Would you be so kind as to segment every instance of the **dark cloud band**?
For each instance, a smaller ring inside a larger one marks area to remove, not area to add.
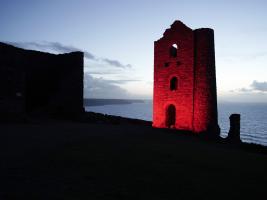
[[[84,52],[84,57],[87,59],[92,60],[98,62],[102,62],[106,63],[111,66],[118,68],[127,69],[127,68],[131,68],[133,67],[129,64],[123,65],[120,61],[106,58],[99,57],[99,58],[95,56],[91,53],[87,51],[77,48],[72,46],[64,45],[58,42],[7,42],[7,43],[17,47],[28,49],[36,50],[51,51],[51,50],[58,53],[67,53],[75,51],[80,51]]]

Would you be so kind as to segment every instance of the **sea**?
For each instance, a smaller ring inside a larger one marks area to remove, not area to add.
[[[241,114],[241,118],[240,125],[241,125],[240,132],[240,137],[243,142],[258,144],[262,145],[267,146],[267,103],[236,103],[224,102],[222,103],[218,103],[218,115],[219,125],[221,129],[221,137],[225,138],[227,135],[230,127],[229,116],[234,113]],[[145,101],[125,104],[104,105],[90,106],[85,106],[85,110],[89,111],[111,115],[121,116],[123,117],[139,119],[150,121],[152,121],[152,100],[143,100]]]

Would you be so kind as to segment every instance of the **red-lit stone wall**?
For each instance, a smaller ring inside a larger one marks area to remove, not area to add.
[[[216,90],[215,67],[213,31],[210,29],[201,29],[194,31],[179,21],[175,21],[171,26],[171,28],[166,30],[162,38],[154,42],[154,85],[153,108],[153,127],[167,128],[166,120],[167,118],[167,109],[169,105],[174,105],[176,110],[175,117],[175,123],[174,128],[184,130],[190,130],[196,132],[206,131],[211,122],[217,124],[217,109]],[[170,81],[173,76],[178,78],[177,90],[170,90]],[[169,49],[173,44],[177,44],[178,48],[176,57],[171,57]]]
[[[208,128],[212,129],[218,124],[217,115],[217,105],[216,82],[215,64],[214,41],[214,34],[212,29],[198,29],[194,31],[195,39],[195,69],[194,100],[194,119],[193,123],[195,132],[199,132],[207,130]]]

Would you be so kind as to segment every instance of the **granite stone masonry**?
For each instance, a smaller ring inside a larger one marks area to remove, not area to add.
[[[153,108],[153,126],[160,128],[171,128],[183,130],[189,130],[196,133],[205,132],[219,132],[217,106],[216,78],[215,67],[214,32],[212,29],[204,28],[193,30],[188,27],[180,21],[175,21],[170,28],[165,31],[162,38],[154,42],[154,85]]]

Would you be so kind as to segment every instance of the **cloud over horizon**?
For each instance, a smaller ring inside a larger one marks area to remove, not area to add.
[[[231,90],[230,92],[234,92],[249,93],[256,93],[254,92],[260,93],[267,94],[267,82],[264,81],[262,82],[255,80],[247,87],[241,88],[235,90]]]
[[[261,82],[254,80],[252,84],[249,86],[251,86],[253,90],[255,90],[263,92],[267,92],[267,82],[263,81],[265,82]]]
[[[130,80],[120,80],[116,81],[112,80],[108,80],[101,78],[96,78],[92,76],[88,73],[84,73],[84,98],[118,98],[122,99],[129,98],[132,96],[126,90],[116,85],[116,83],[122,82],[125,81],[132,81]]]

